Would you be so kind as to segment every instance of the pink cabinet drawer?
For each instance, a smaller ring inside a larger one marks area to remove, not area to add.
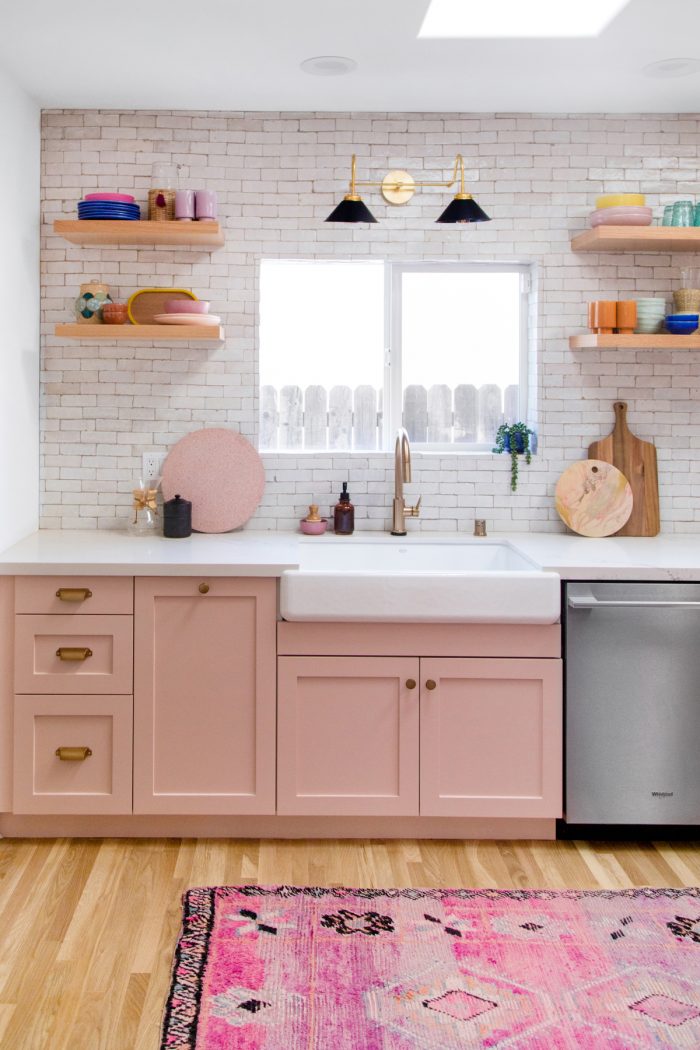
[[[59,576],[18,576],[16,580],[15,601],[15,612],[22,614],[117,614],[133,614],[133,577]]]
[[[14,791],[13,812],[20,814],[122,814],[131,813],[132,696],[101,696],[93,695],[56,697],[23,695],[15,698],[14,729]]]
[[[78,622],[74,617],[53,615],[43,616],[23,615],[15,617],[15,692],[64,694],[73,693],[131,694],[133,677],[133,618],[124,616],[82,616]]]

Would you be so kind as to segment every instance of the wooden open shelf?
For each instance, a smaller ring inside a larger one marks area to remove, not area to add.
[[[700,251],[700,227],[626,226],[599,226],[580,233],[571,240],[571,249],[576,252],[594,251],[598,252],[629,251],[643,252]]]
[[[54,232],[70,242],[79,245],[166,245],[172,247],[200,247],[206,249],[218,248],[224,246],[224,234],[218,222],[185,222],[86,220],[54,220]]]
[[[594,349],[617,348],[645,350],[654,349],[700,350],[700,330],[690,335],[684,336],[665,333],[657,334],[615,334],[603,335],[588,333],[571,336],[569,340],[570,349]]]
[[[119,325],[66,323],[55,325],[55,336],[92,342],[130,341],[167,342],[195,341],[200,342],[221,342],[224,338],[224,329],[220,326],[162,325],[137,325],[127,324]]]

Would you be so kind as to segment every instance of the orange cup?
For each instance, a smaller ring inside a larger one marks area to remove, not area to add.
[[[617,328],[619,333],[629,334],[633,333],[636,327],[637,319],[637,305],[635,300],[629,301],[617,301]]]
[[[596,313],[597,303],[592,301],[588,303],[588,326],[591,331],[595,331],[597,326],[596,321]]]
[[[594,304],[594,310],[595,330],[600,334],[612,334],[617,322],[617,301],[596,301]]]

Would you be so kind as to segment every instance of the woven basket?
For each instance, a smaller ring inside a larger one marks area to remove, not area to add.
[[[697,313],[700,312],[700,289],[694,288],[677,289],[673,294],[674,305],[677,312]]]
[[[175,190],[167,189],[151,189],[148,195],[148,219],[151,221],[175,221]]]

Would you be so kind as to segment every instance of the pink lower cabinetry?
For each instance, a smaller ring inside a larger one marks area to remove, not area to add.
[[[73,695],[16,695],[14,712],[14,812],[20,814],[128,814],[132,807],[131,759],[132,749],[132,696]]]
[[[141,814],[273,814],[275,810],[275,645],[276,583],[275,579],[182,578],[137,578],[135,587],[134,698],[134,813]]]
[[[280,651],[296,648],[305,655],[281,655],[278,660],[278,813],[294,815],[459,817],[466,818],[557,818],[562,812],[562,665],[558,655],[558,627],[518,640],[518,628],[444,629],[444,636],[432,629],[408,631],[399,639],[393,626],[373,625],[366,637],[367,649],[376,654],[384,642],[405,649],[422,644],[429,653],[494,651],[501,643],[508,657],[328,655],[329,650],[363,645],[362,631],[348,637],[313,626],[279,624]],[[528,646],[533,656],[521,655]]]

